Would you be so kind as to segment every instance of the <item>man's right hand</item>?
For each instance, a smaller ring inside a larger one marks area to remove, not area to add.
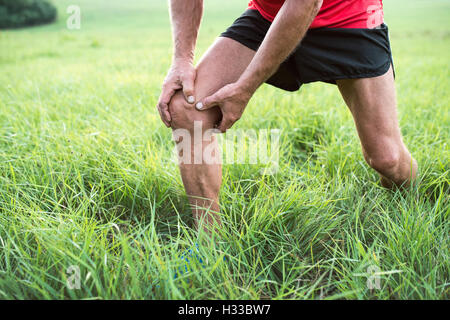
[[[161,94],[158,101],[157,107],[162,120],[167,127],[170,127],[171,123],[171,118],[168,106],[172,97],[176,91],[182,89],[186,100],[189,104],[194,104],[195,100],[194,89],[194,83],[196,76],[196,71],[192,63],[187,60],[174,60],[174,61],[164,81]]]

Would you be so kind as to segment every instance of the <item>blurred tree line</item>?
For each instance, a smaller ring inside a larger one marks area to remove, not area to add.
[[[16,28],[36,25],[53,22],[56,19],[57,11],[54,5],[46,0],[0,0],[0,29],[12,28]]]

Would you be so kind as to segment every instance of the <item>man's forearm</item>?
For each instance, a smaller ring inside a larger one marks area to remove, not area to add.
[[[243,86],[251,92],[253,92],[275,72],[279,66],[295,48],[304,36],[320,8],[322,1],[312,0],[286,0],[272,24],[263,42],[249,65],[238,81]]]
[[[173,56],[174,60],[181,59],[192,61],[194,57],[194,51],[203,10],[203,0],[170,0],[170,12],[173,34],[174,50],[174,54]]]

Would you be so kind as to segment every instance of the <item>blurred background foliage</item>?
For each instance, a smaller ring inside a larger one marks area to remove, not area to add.
[[[53,22],[57,16],[57,11],[54,5],[48,1],[44,0],[0,0],[0,29],[15,28],[38,25]]]

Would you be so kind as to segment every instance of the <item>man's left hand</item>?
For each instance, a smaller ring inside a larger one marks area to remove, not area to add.
[[[240,119],[253,93],[236,83],[232,83],[223,87],[215,93],[203,99],[195,105],[198,110],[206,110],[218,105],[222,112],[222,119],[220,123],[217,127],[222,133],[226,132],[236,121]]]

